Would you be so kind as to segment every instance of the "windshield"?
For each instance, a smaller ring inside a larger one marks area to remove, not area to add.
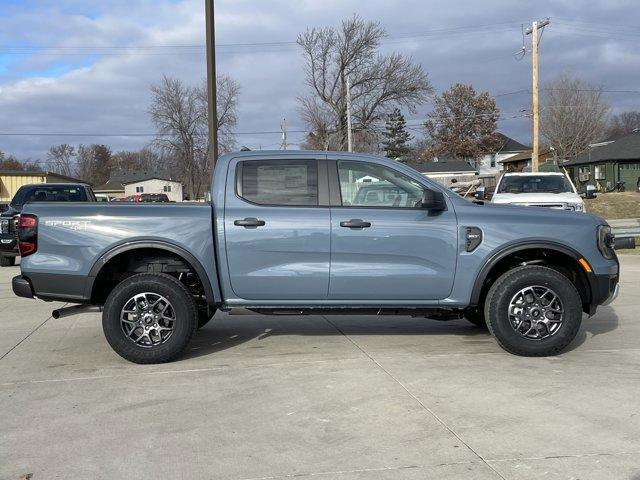
[[[514,194],[527,193],[573,193],[573,189],[569,180],[563,175],[535,175],[517,176],[505,176],[500,183],[497,193],[510,193]]]
[[[23,186],[17,191],[11,203],[15,207],[20,207],[26,203],[31,202],[83,202],[88,201],[87,194],[85,188],[76,185],[62,186],[45,185],[34,186]]]

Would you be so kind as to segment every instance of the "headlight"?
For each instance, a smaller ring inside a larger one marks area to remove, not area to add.
[[[579,212],[583,212],[584,210],[584,205],[581,203],[572,203],[568,205],[574,209],[572,210]]]
[[[614,246],[615,238],[611,231],[611,227],[607,225],[602,225],[598,227],[597,235],[598,237],[598,247],[604,257],[608,259],[612,259],[615,255],[614,250]]]

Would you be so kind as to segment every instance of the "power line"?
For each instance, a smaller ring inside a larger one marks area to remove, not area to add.
[[[90,55],[108,56],[117,55],[199,55],[205,53],[205,46],[200,44],[179,45],[143,45],[73,46],[63,45],[59,46],[49,45],[0,45],[0,50],[9,50],[1,53],[8,55],[58,55],[62,56],[71,55],[79,56]],[[508,27],[515,28],[520,26],[514,22],[497,23],[473,26],[464,26],[433,29],[424,32],[390,35],[381,41],[382,44],[400,43],[412,39],[433,37],[471,35],[486,33],[494,31],[496,27]],[[224,52],[225,49],[253,49],[257,47],[270,47],[274,48],[293,47],[297,45],[297,41],[274,41],[270,42],[252,42],[217,44],[220,53],[241,53],[239,52]],[[250,53],[270,51],[262,49]],[[168,50],[163,53],[159,50]]]

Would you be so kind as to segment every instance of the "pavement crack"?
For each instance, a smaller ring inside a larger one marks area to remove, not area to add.
[[[24,342],[39,329],[43,326],[50,320],[53,318],[50,316],[46,319],[36,327],[15,345],[0,357],[0,361],[2,360]]]
[[[325,316],[322,316],[325,320],[328,323],[365,355],[383,372],[402,388],[419,406],[427,412],[443,427],[448,431],[471,452],[499,477],[503,480],[507,479],[481,455],[466,442],[445,422],[438,415],[413,393],[396,377],[338,326]]]

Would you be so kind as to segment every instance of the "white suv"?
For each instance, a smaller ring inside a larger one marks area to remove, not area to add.
[[[584,212],[584,202],[577,192],[575,187],[571,181],[565,174],[557,172],[540,172],[536,173],[506,173],[500,178],[491,201],[494,203],[544,207]]]

